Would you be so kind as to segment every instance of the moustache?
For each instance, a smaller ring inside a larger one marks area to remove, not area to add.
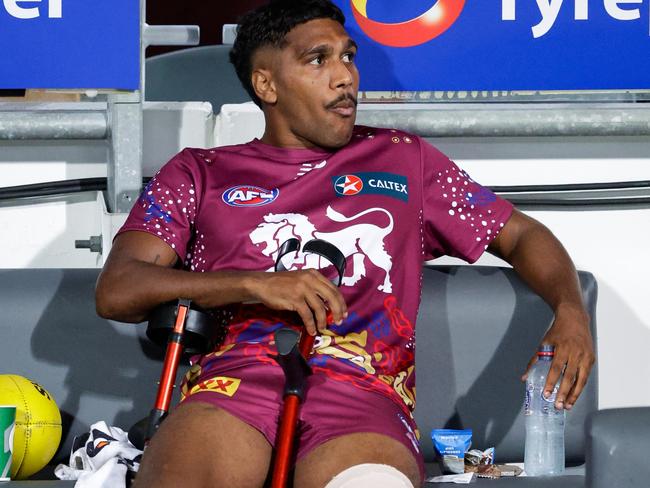
[[[333,108],[340,103],[348,100],[353,103],[354,106],[356,107],[358,103],[356,97],[349,93],[345,93],[338,97],[334,100],[330,102],[326,105],[326,109],[330,109]]]

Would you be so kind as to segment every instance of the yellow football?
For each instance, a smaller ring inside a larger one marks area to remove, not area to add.
[[[11,479],[25,479],[42,469],[51,460],[59,446],[62,432],[60,411],[52,395],[39,384],[22,376],[14,375],[0,375],[0,405],[16,405],[16,423],[14,436],[13,455],[11,470]]]

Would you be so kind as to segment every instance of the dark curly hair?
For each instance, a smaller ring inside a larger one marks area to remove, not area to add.
[[[244,15],[240,20],[234,45],[230,52],[230,60],[234,67],[240,81],[254,102],[261,107],[261,101],[256,95],[251,82],[252,68],[252,59],[255,52],[264,46],[283,47],[287,33],[300,24],[316,19],[331,19],[343,25],[346,20],[341,10],[329,0],[273,0],[268,4],[260,7]]]

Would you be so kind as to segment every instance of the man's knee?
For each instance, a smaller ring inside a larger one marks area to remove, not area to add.
[[[374,488],[378,487],[387,488],[414,488],[414,486],[407,476],[397,469],[391,466],[383,464],[366,463],[353,466],[343,471],[337,475],[327,484],[325,488]]]

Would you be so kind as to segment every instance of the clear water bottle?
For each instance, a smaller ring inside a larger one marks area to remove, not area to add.
[[[556,409],[554,403],[559,386],[558,382],[549,398],[544,398],[543,393],[554,352],[554,346],[542,345],[537,352],[538,359],[529,372],[526,383],[526,390],[524,410],[526,431],[525,446],[524,468],[527,476],[553,476],[560,475],[564,472],[565,462],[564,437],[565,411]]]

